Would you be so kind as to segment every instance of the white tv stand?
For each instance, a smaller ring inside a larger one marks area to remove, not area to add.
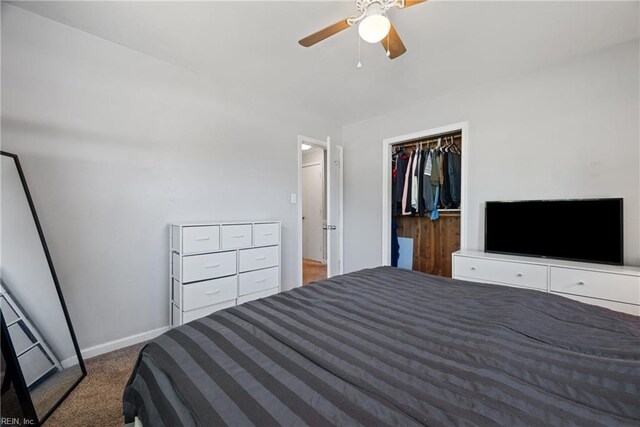
[[[460,250],[452,255],[452,277],[456,279],[532,289],[553,293],[589,304],[601,306],[614,310],[634,315],[640,316],[640,267],[616,266],[539,258],[494,254],[477,251]]]

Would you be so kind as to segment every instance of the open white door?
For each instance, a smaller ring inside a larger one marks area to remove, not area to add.
[[[327,268],[327,276],[331,277],[343,273],[343,162],[343,147],[332,143],[329,137],[324,141],[302,136],[298,136],[298,195],[302,196],[302,159],[301,148],[303,144],[326,148],[327,167],[326,176],[327,184],[326,201],[327,217],[325,229],[326,236]],[[303,282],[302,260],[303,254],[303,218],[302,204],[298,202],[298,281],[297,286],[301,286]],[[291,203],[295,203],[293,196]]]
[[[343,219],[343,147],[332,143],[329,137],[327,140],[327,170],[327,245],[328,249],[327,256],[327,272],[329,277],[342,274],[343,270]]]

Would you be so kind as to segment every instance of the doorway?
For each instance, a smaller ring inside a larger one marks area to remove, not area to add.
[[[302,261],[303,277],[303,285],[327,278],[326,249],[326,166],[326,148],[304,143],[301,147],[302,153],[302,191],[301,195],[302,213],[302,223],[303,257]]]
[[[343,273],[343,153],[342,146],[333,143],[328,136],[324,141],[299,135],[297,143],[298,171],[297,193],[291,195],[291,203],[297,203],[298,225],[297,230],[298,278],[296,287]],[[321,172],[322,179],[318,178]]]

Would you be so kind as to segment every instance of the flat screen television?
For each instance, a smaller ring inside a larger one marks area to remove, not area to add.
[[[604,198],[602,199],[556,200],[501,201],[486,201],[485,214],[485,252],[519,255],[621,265],[623,261],[623,198]]]

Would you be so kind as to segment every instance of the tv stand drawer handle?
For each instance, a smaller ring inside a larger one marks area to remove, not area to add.
[[[270,236],[274,234],[271,232],[267,232],[269,233],[262,233],[263,236]]]
[[[522,273],[518,273],[517,272],[516,277],[523,277],[523,274]]]
[[[221,291],[218,289],[217,289],[213,291],[206,292],[206,295],[212,295],[217,294]]]
[[[215,264],[206,266],[204,267],[208,269],[211,268],[215,268],[220,266],[220,264],[219,263]]]
[[[579,286],[581,286],[585,285],[585,282],[584,281],[581,281],[577,282],[578,287]]]
[[[242,238],[246,236],[243,234],[239,235],[234,235],[231,237],[236,238]]]
[[[194,240],[199,241],[205,241],[210,240],[210,237],[199,237],[201,238],[197,238]]]
[[[255,283],[261,283],[266,281],[266,278],[261,278],[263,279],[259,279],[255,280]]]
[[[475,266],[471,266],[470,269],[470,270],[475,271],[476,269],[476,267]]]
[[[266,258],[266,256],[262,256],[257,258],[256,257],[256,261],[258,261],[265,260]]]

